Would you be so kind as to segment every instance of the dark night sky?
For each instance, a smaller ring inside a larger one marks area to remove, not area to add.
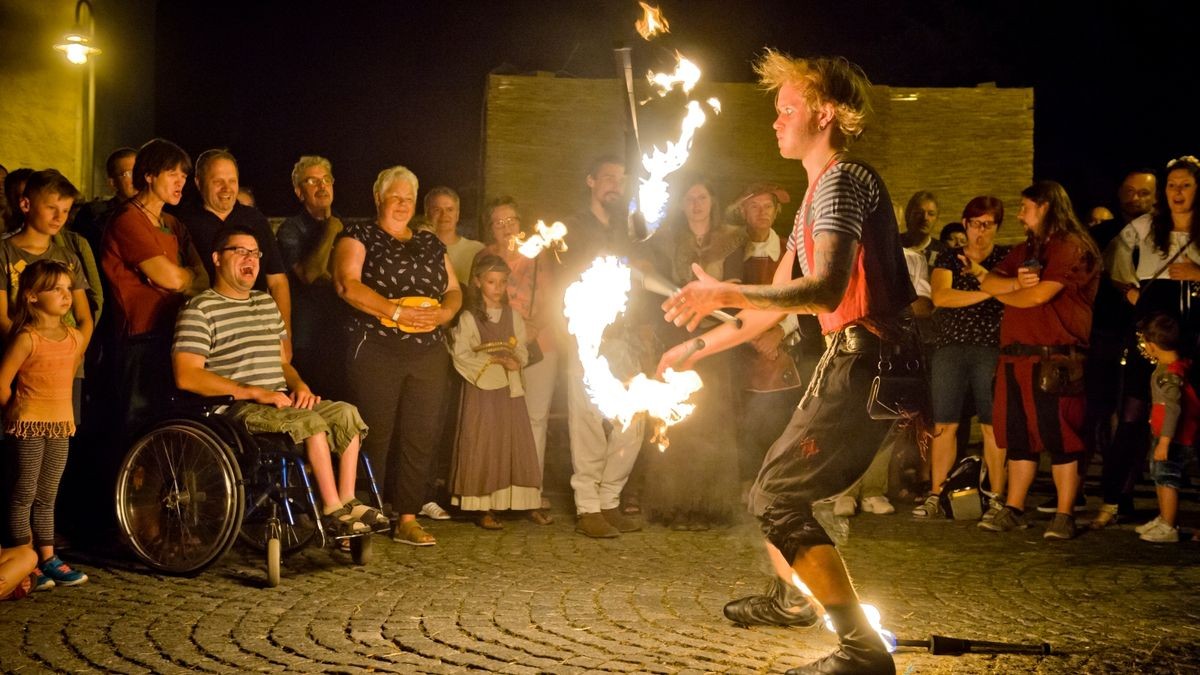
[[[501,67],[511,72],[549,71],[581,77],[616,77],[611,48],[615,40],[633,38],[632,22],[640,13],[635,0],[559,1],[354,1],[233,3],[222,0],[199,3],[160,2],[157,15],[156,132],[183,145],[193,156],[207,147],[227,146],[240,158],[243,182],[254,187],[265,212],[282,216],[295,210],[287,175],[298,154],[315,152],[331,158],[336,170],[340,211],[353,215],[371,214],[370,185],[378,170],[399,162],[413,168],[425,186],[446,183],[470,191],[478,183],[482,111],[486,74]],[[860,2],[662,0],[661,6],[673,28],[669,43],[703,66],[706,81],[752,81],[750,61],[766,45],[798,55],[840,54],[861,65],[873,82],[894,86],[955,87],[982,83],[1035,88],[1035,176],[1063,181],[1081,209],[1109,198],[1126,167],[1163,165],[1171,156],[1200,153],[1200,136],[1187,92],[1195,81],[1195,23],[1173,9],[1186,3],[1143,2],[1111,9],[1066,2],[951,2],[947,0]],[[653,51],[635,42],[635,72]],[[988,161],[984,142],[978,160]]]

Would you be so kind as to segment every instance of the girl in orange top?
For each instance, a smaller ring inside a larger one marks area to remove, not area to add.
[[[70,271],[63,263],[39,259],[20,272],[19,297],[8,347],[0,364],[0,403],[5,409],[5,431],[14,441],[17,458],[17,480],[10,499],[10,525],[12,539],[19,544],[35,546],[39,555],[35,591],[59,585],[71,586],[87,582],[87,576],[63,563],[54,553],[54,509],[59,482],[66,464],[69,438],[75,431],[72,403],[72,379],[83,357],[86,342],[80,331],[66,324],[63,319],[71,310],[73,298]]]

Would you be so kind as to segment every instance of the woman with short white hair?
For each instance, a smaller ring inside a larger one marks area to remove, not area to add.
[[[461,292],[444,245],[433,233],[410,228],[416,208],[418,177],[401,165],[381,171],[373,187],[377,214],[376,222],[347,225],[333,252],[333,277],[338,295],[354,309],[347,325],[350,337],[347,370],[350,397],[372,429],[363,442],[386,500],[398,515],[393,540],[418,547],[437,543],[415,519],[424,505],[435,446],[442,431],[445,392],[450,374],[442,328],[453,319],[461,305]]]

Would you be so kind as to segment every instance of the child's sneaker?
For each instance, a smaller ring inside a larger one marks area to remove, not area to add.
[[[53,588],[55,584],[54,580],[43,574],[39,568],[35,568],[31,574],[32,582],[33,582],[32,589],[35,592],[48,590]]]
[[[82,584],[88,581],[87,575],[77,570],[72,569],[57,556],[55,556],[40,565],[40,571],[56,585],[67,586],[72,586]]]

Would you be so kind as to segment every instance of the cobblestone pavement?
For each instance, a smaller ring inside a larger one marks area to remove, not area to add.
[[[261,564],[248,549],[238,548],[194,579],[154,575],[124,561],[67,555],[92,575],[89,584],[37,594],[30,600],[0,605],[0,671],[26,673],[47,671],[154,672],[249,672],[254,671],[447,673],[473,670],[512,673],[650,672],[655,673],[777,673],[822,655],[835,644],[825,629],[739,628],[721,618],[722,603],[761,588],[761,559],[755,527],[749,522],[710,532],[675,532],[656,526],[612,540],[590,540],[574,533],[566,512],[548,528],[513,519],[501,533],[486,532],[466,521],[430,524],[440,545],[421,549],[377,539],[373,564],[354,567],[343,554],[311,548],[285,560],[283,584],[266,590]],[[895,657],[899,673],[1200,673],[1200,544],[1152,545],[1139,542],[1129,526],[1052,544],[1041,539],[1041,527],[1008,534],[984,533],[968,522],[915,522],[907,515],[861,515],[853,520],[850,543],[842,548],[864,599],[881,607],[890,628],[903,637],[924,637],[932,633],[987,640],[1050,642],[1056,653],[1048,657],[1001,655],[936,656],[904,649]]]

